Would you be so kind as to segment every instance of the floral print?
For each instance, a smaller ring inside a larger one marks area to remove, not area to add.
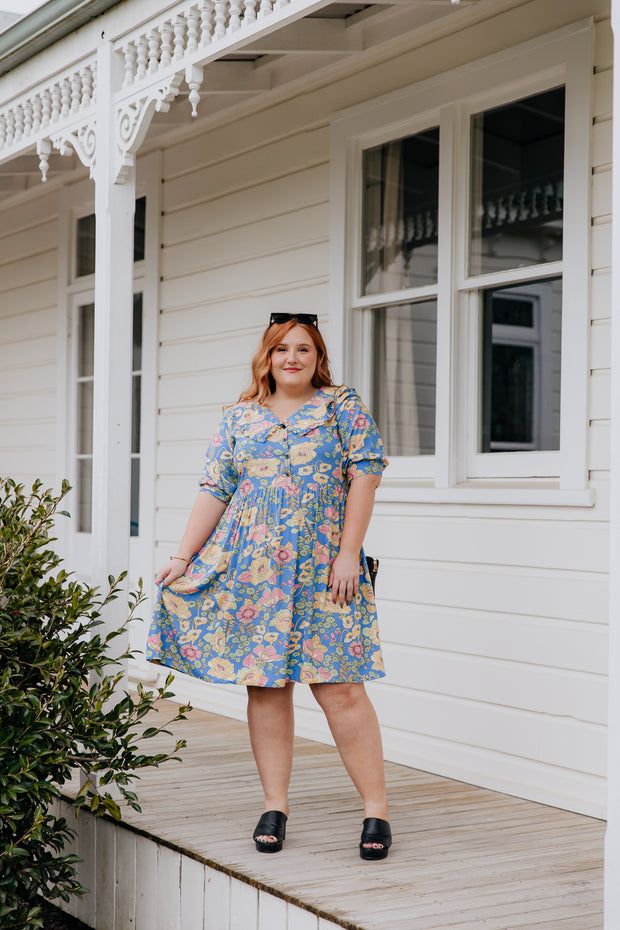
[[[287,682],[357,682],[384,676],[373,591],[362,551],[360,558],[360,591],[349,605],[333,604],[328,586],[331,563],[338,553],[348,485],[357,475],[380,474],[385,466],[382,443],[373,420],[356,393],[347,387],[323,387],[284,424],[267,408],[255,402],[239,402],[227,411],[208,449],[201,489],[228,504],[208,543],[194,556],[184,575],[158,592],[158,601],[147,645],[147,658],[208,681],[282,688]]]

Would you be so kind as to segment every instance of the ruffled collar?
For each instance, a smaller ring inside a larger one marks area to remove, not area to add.
[[[335,393],[338,388],[327,386],[319,389],[315,395],[286,420],[285,424],[288,432],[298,435],[304,435],[333,418],[335,414]],[[282,423],[271,410],[255,401],[246,401],[238,403],[233,409],[233,416],[238,426],[242,428],[243,432],[256,438],[266,439],[272,432],[282,429]]]

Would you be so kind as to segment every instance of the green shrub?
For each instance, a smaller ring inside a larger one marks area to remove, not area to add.
[[[131,807],[140,811],[137,795],[130,789],[140,770],[173,759],[186,742],[180,739],[171,753],[144,754],[141,741],[169,731],[162,726],[145,728],[143,719],[159,699],[169,698],[170,675],[163,688],[147,692],[139,684],[137,696],[120,689],[123,679],[122,662],[132,656],[128,651],[114,658],[113,641],[126,635],[126,629],[143,597],[140,589],[129,596],[128,617],[115,631],[98,633],[103,609],[121,594],[125,573],[116,579],[109,577],[109,593],[100,596],[97,589],[71,579],[59,566],[61,561],[50,545],[59,504],[69,489],[67,482],[58,496],[44,489],[38,481],[29,494],[12,480],[0,480],[0,928],[35,930],[43,926],[39,902],[86,892],[77,881],[75,865],[79,859],[62,851],[73,834],[65,819],[54,815],[49,808],[67,781],[79,771],[83,784],[74,804],[120,820],[121,810],[111,792]],[[183,719],[188,707],[181,707],[172,722]],[[126,639],[115,642],[116,651]]]

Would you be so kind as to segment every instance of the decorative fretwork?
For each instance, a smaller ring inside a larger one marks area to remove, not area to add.
[[[117,130],[120,158],[116,176],[118,182],[123,180],[145,135],[153,115],[157,111],[166,112],[185,81],[192,117],[197,116],[205,64],[256,38],[263,27],[280,18],[282,22],[302,16],[305,8],[323,5],[315,0],[304,2],[286,0],[186,0],[162,16],[147,23],[115,44],[115,50],[123,59],[123,84],[115,96]]]
[[[36,146],[43,181],[46,180],[52,146],[67,154],[72,147],[80,159],[92,172],[95,155],[94,121],[96,97],[96,64],[94,58],[60,74],[0,108],[0,160],[18,154],[32,146]]]
[[[147,131],[154,112],[167,112],[173,99],[177,96],[183,78],[183,74],[175,74],[164,84],[153,87],[144,96],[121,103],[117,109],[117,141],[119,152],[119,162],[116,172],[116,179],[119,183],[125,180],[129,168],[135,164],[135,153],[139,148]]]
[[[177,7],[175,11],[159,22],[149,24],[145,30],[124,41],[119,47],[124,57],[124,88],[128,88],[145,81],[179,63],[192,65],[204,50],[222,42],[227,43],[239,32],[243,32],[290,5],[290,0],[195,0]]]

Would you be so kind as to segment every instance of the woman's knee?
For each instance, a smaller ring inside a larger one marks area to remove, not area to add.
[[[354,683],[342,682],[340,683],[323,683],[310,685],[313,695],[323,710],[344,710],[353,708],[366,699],[366,694],[363,683]]]
[[[293,691],[293,682],[288,682],[283,688],[269,688],[257,686],[247,686],[248,703],[257,706],[272,706],[285,705],[292,701]]]

